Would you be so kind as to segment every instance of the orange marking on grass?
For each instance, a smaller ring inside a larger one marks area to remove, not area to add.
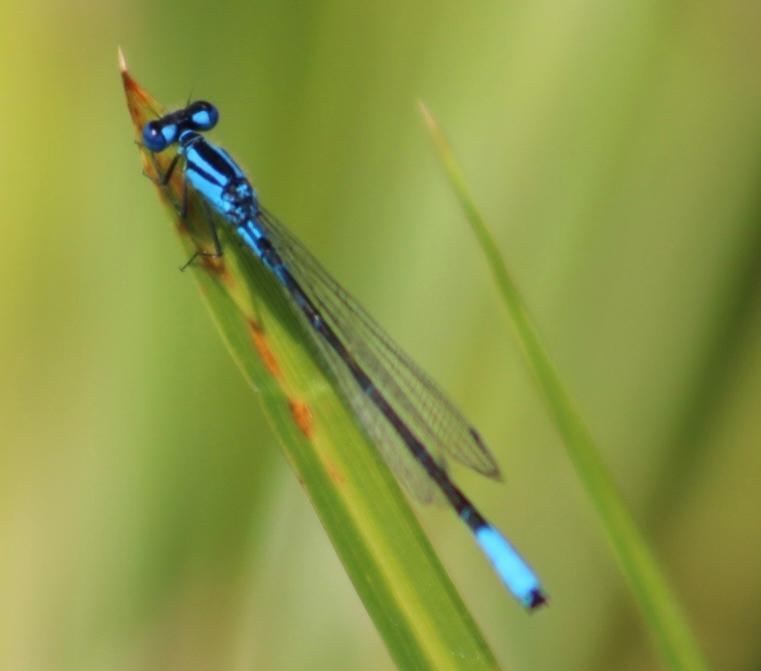
[[[154,101],[150,99],[141,87],[131,76],[128,71],[124,70],[121,73],[123,84],[127,97],[128,109],[133,120],[136,125],[141,127],[147,119],[146,109],[153,111],[154,107]]]
[[[234,280],[233,276],[228,269],[222,257],[206,254],[201,257],[201,264],[206,270],[219,276],[222,281],[230,288],[234,285]],[[258,332],[262,332],[260,328]]]
[[[137,83],[131,76],[127,70],[122,70],[121,73],[123,81],[124,88],[130,92],[133,93],[145,101],[145,95],[143,91]]]
[[[300,401],[289,399],[289,407],[294,420],[301,431],[307,438],[311,438],[313,426],[313,417],[311,409],[307,403]]]
[[[223,274],[226,270],[224,262],[222,258],[218,256],[214,256],[203,249],[203,254],[199,258],[203,267],[210,272],[218,274]]]
[[[230,289],[234,286],[234,276],[229,271],[226,265],[223,266],[219,274],[221,279],[226,286]]]
[[[128,107],[134,122],[140,126],[147,119],[146,108],[158,116],[164,111],[159,108],[156,101],[148,95],[130,74],[126,68],[126,64],[120,54],[119,65],[124,88],[127,97]]]
[[[343,473],[339,471],[336,467],[329,463],[326,463],[326,470],[328,474],[332,481],[338,485],[342,485],[345,483],[346,479]]]
[[[268,345],[266,340],[266,336],[260,325],[252,319],[248,320],[249,331],[252,341],[269,372],[278,380],[282,380],[282,373],[275,357]]]

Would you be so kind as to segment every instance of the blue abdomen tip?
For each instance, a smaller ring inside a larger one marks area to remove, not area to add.
[[[498,575],[510,591],[526,608],[533,609],[538,607],[545,603],[546,599],[537,576],[509,542],[493,527],[486,525],[475,531],[476,540],[493,565]]]

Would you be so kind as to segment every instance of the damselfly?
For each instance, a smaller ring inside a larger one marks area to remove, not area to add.
[[[257,195],[244,173],[226,151],[208,141],[201,133],[213,129],[219,118],[217,109],[208,102],[198,101],[146,124],[142,130],[145,149],[155,153],[177,144],[177,153],[160,182],[166,186],[178,165],[182,164],[185,182],[181,214],[187,211],[187,188],[195,190],[207,208],[219,213],[219,224],[210,215],[209,224],[217,255],[223,254],[216,226],[228,226],[233,235],[277,280],[356,418],[397,476],[416,498],[428,502],[437,489],[470,529],[506,586],[525,607],[532,609],[546,602],[538,577],[501,533],[490,524],[454,483],[446,470],[446,455],[489,477],[499,478],[498,464],[476,431],[428,377],[394,343],[354,299],[344,291],[290,232],[261,206]]]

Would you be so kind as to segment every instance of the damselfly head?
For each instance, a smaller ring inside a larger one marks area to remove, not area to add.
[[[150,152],[160,152],[178,141],[183,132],[188,130],[200,132],[211,130],[217,123],[219,119],[218,109],[211,103],[204,101],[195,101],[184,108],[166,115],[156,120],[146,123],[143,129],[143,143]]]

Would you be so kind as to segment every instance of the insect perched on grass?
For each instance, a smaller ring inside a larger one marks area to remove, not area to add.
[[[223,250],[217,228],[224,225],[250,254],[274,276],[290,303],[358,421],[402,483],[417,498],[427,502],[438,490],[470,529],[506,586],[525,607],[533,609],[547,601],[536,575],[508,541],[485,518],[453,482],[446,471],[446,455],[487,476],[498,479],[499,470],[495,460],[477,433],[431,380],[392,341],[376,323],[322,267],[291,233],[261,206],[257,194],[240,168],[227,152],[208,141],[202,133],[215,127],[219,117],[217,109],[209,102],[199,101],[144,124],[142,135],[145,148],[155,154],[177,144],[177,153],[158,183],[166,186],[180,164],[184,177],[180,216],[187,214],[188,188],[198,194],[209,215],[208,220],[215,251],[197,251],[187,264],[201,256],[222,256]]]

